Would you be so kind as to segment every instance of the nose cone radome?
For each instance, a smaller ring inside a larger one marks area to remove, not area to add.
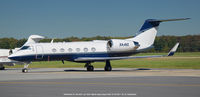
[[[7,57],[12,60],[16,60],[16,62],[19,58],[19,56],[14,55],[16,54],[12,54]]]

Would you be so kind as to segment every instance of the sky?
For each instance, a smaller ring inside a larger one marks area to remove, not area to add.
[[[200,19],[200,0],[0,0],[0,38],[5,37],[11,37],[19,39],[23,38],[27,38],[31,35],[40,35],[44,36],[48,38],[62,38],[74,36],[75,37],[82,37],[105,36],[122,37],[133,36],[137,33],[143,24],[146,19],[162,19],[185,18],[192,18],[186,21],[166,22],[163,23],[159,26],[158,35],[173,35],[177,36],[192,35],[200,35],[199,27]]]

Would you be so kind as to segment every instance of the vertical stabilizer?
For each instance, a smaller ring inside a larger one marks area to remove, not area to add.
[[[139,34],[136,36],[132,38],[126,39],[129,40],[130,40],[138,42],[140,45],[141,46],[137,49],[143,49],[148,48],[153,45],[155,38],[157,34],[158,27],[161,22],[173,21],[177,21],[191,19],[189,18],[182,18],[178,19],[167,19],[163,20],[151,19],[147,19],[139,31],[140,34]]]
[[[32,43],[36,43],[43,39],[44,39],[44,37],[39,35],[33,35],[29,36],[29,37],[27,41],[24,45],[26,45]]]

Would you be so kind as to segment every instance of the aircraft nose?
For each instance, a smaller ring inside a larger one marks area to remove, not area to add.
[[[12,54],[7,57],[12,60],[16,60],[20,57],[16,56],[18,55]]]

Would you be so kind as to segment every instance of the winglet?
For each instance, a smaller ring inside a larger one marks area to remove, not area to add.
[[[170,51],[167,56],[173,56],[177,49],[179,45],[179,43],[176,43],[176,44]]]
[[[52,39],[50,43],[53,43],[54,41],[54,39]]]

